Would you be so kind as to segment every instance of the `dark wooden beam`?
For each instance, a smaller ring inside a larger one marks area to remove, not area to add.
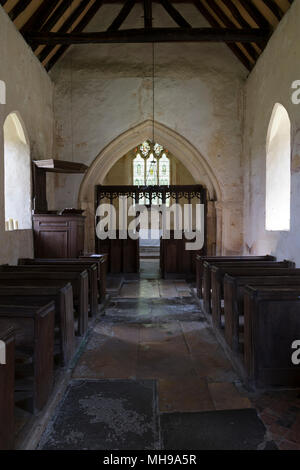
[[[27,7],[31,2],[31,0],[21,0],[16,3],[16,4],[9,12],[9,16],[12,21],[14,21]]]
[[[120,43],[178,42],[226,42],[230,43],[235,42],[255,42],[268,37],[268,31],[256,28],[251,29],[207,28],[192,28],[188,29],[170,28],[153,28],[150,30],[139,29],[100,32],[82,33],[75,32],[71,33],[60,33],[50,32],[46,33],[40,32],[33,32],[26,35],[27,41],[32,44],[64,45],[81,44]]]
[[[210,7],[215,13],[225,26],[229,28],[235,28],[235,25],[219,6],[216,2],[215,0],[210,0],[210,4],[209,2]],[[244,44],[244,47],[251,58],[255,61],[257,60],[259,55],[256,49],[250,44]]]
[[[53,12],[60,0],[44,0],[34,13],[20,30],[21,34],[23,34],[29,31],[38,31],[40,30],[51,13]]]
[[[50,31],[63,16],[69,7],[70,8],[72,5],[72,1],[68,0],[63,0],[62,2],[56,9],[43,26],[40,30],[43,31]]]
[[[127,0],[123,6],[121,10],[118,15],[109,27],[107,31],[113,31],[118,30],[128,16],[136,2],[136,0]]]
[[[256,23],[259,27],[266,29],[271,27],[270,23],[268,21],[260,11],[255,5],[252,0],[239,0],[239,1],[243,7],[248,13]]]
[[[247,20],[243,17],[233,0],[222,0],[223,3],[228,9],[231,13],[232,15],[239,24],[241,27],[246,28],[251,27],[251,26]]]
[[[183,17],[178,11],[171,3],[169,0],[160,0],[160,2],[165,9],[171,17],[180,27],[184,28],[188,28],[192,27],[190,25]]]
[[[213,28],[219,27],[219,24],[203,3],[199,0],[194,0],[194,4],[199,11],[204,17],[211,25]],[[236,44],[232,44],[226,43],[229,48],[233,53],[243,64],[248,70],[252,69],[253,65],[249,59],[243,52]]]
[[[89,4],[90,0],[82,0],[80,3],[73,11],[63,24],[59,29],[58,32],[63,33],[68,32],[72,27],[75,22],[81,15],[87,6]],[[51,46],[46,46],[41,52],[38,56],[39,59],[42,63],[54,48]]]
[[[268,7],[279,21],[281,20],[284,15],[284,13],[278,4],[273,0],[263,0],[264,4]]]
[[[144,23],[145,29],[149,29],[152,28],[152,0],[143,0],[144,6]]]
[[[79,33],[85,29],[86,27],[97,13],[103,4],[103,0],[96,0],[95,2],[89,9],[84,16],[76,26],[73,31],[75,32],[73,33]],[[51,58],[46,65],[46,70],[51,70],[51,69],[59,59],[66,51],[68,49],[69,45],[65,45],[61,47],[57,50],[57,51]]]
[[[239,10],[233,2],[233,0],[221,0],[228,9],[239,24],[241,27],[246,28],[251,27],[250,23],[243,17]],[[262,41],[256,44],[263,50],[265,48],[267,41]]]

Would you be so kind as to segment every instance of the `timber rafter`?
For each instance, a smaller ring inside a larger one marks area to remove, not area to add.
[[[251,70],[265,47],[270,36],[290,6],[283,7],[283,2],[279,0],[90,0],[19,0],[15,2],[0,0],[0,4],[20,31],[46,69],[50,70],[70,46],[77,44],[171,42],[224,42],[247,69]],[[107,20],[107,27],[102,31],[86,32],[86,28],[98,12],[104,16],[100,20],[104,24],[109,7],[116,11],[116,4],[119,8],[113,19]],[[143,12],[142,24],[133,29],[128,18],[136,7]],[[169,17],[173,26],[161,27],[160,15],[162,11]],[[202,16],[210,27],[198,28],[192,23]],[[190,4],[195,12],[187,14],[186,4]],[[293,0],[286,2],[291,5]]]

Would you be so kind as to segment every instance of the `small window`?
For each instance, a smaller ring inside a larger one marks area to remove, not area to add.
[[[6,89],[5,82],[1,80],[0,81],[0,104],[6,104]]]
[[[287,111],[281,104],[277,103],[274,107],[268,131],[266,151],[266,230],[271,231],[290,231],[290,226],[291,172],[291,123]]]
[[[11,113],[6,119],[4,125],[4,165],[5,211],[5,230],[32,229],[31,218],[31,169],[30,150],[21,121],[16,113]]]
[[[170,160],[167,155],[169,150],[164,149],[163,146],[158,143],[153,144],[149,141],[145,141],[136,148],[133,163],[133,184],[137,186],[154,186],[158,185],[160,186],[170,186]],[[155,205],[163,203],[158,197],[152,199],[151,203]],[[149,200],[145,197],[144,204],[150,204]],[[169,205],[170,200],[166,200],[166,204]]]

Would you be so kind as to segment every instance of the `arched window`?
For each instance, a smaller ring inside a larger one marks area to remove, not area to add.
[[[145,141],[135,149],[135,157],[133,161],[133,184],[139,186],[170,185],[170,161],[167,155],[169,151],[165,149],[158,143],[153,144],[149,141]],[[151,202],[153,204],[159,204],[163,202],[155,197]],[[149,204],[150,202],[146,197],[144,204]],[[169,204],[169,199],[166,203]]]
[[[0,104],[6,104],[6,89],[5,82],[1,80],[0,81]]]
[[[6,119],[4,125],[4,167],[5,177],[4,181],[5,185],[5,230],[28,229],[32,228],[31,219],[31,171],[30,150],[21,121],[16,113],[11,113]]]
[[[164,149],[161,145],[157,143],[153,145],[150,141],[145,141],[135,149],[135,156],[133,162],[133,184],[141,186],[146,185],[170,185],[170,161],[167,155],[169,150]]]
[[[291,123],[287,111],[281,104],[277,103],[274,107],[268,131],[266,151],[266,230],[273,231],[286,231],[290,230],[290,209],[291,175]]]

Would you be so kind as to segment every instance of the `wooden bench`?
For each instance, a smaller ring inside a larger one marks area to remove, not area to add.
[[[256,286],[294,286],[300,285],[300,269],[292,269],[289,275],[255,276],[234,276],[226,274],[224,278],[224,309],[225,331],[225,338],[227,343],[232,350],[238,352],[240,348],[240,319],[243,318],[244,312],[244,290],[247,285]]]
[[[12,450],[14,447],[14,388],[15,366],[15,335],[14,330],[11,326],[7,328],[1,328],[0,333],[0,340],[5,346],[5,364],[0,364],[0,450]]]
[[[95,261],[98,261],[98,272],[100,283],[100,300],[102,303],[105,299],[106,295],[107,283],[108,261],[108,255],[106,254],[85,254],[80,256],[79,255],[79,259]]]
[[[42,409],[47,402],[52,390],[53,385],[54,345],[54,328],[55,306],[54,301],[42,306],[28,306],[0,305],[0,330],[2,331],[8,327],[13,327],[15,331],[16,352],[15,385],[15,401],[18,403],[25,402],[29,410],[34,413]]]
[[[78,316],[78,326],[77,335],[83,335],[86,333],[88,326],[88,274],[86,270],[79,272],[47,272],[41,271],[31,272],[19,272],[15,271],[11,272],[0,272],[0,286],[11,285],[13,280],[13,285],[25,286],[44,286],[46,281],[48,286],[57,286],[58,281],[65,281],[66,283],[70,282],[72,284],[74,303],[77,308]]]
[[[202,290],[203,288],[202,284],[203,280],[203,265],[205,261],[209,263],[214,263],[228,261],[228,262],[249,261],[276,261],[276,257],[270,255],[262,256],[206,256],[196,255],[196,281],[197,295],[199,298],[203,298],[203,294]]]
[[[221,312],[222,314],[221,302],[224,298],[224,291],[223,284],[225,273],[232,274],[231,269],[237,268],[241,270],[241,274],[248,271],[243,271],[243,268],[250,269],[255,268],[258,274],[260,267],[261,269],[265,268],[274,269],[295,269],[295,263],[288,261],[283,261],[281,262],[255,262],[247,263],[249,262],[237,263],[227,263],[215,265],[210,266],[211,276],[211,308],[212,318],[214,326],[220,328],[221,326]],[[239,272],[237,270],[236,274]]]
[[[245,288],[244,299],[244,346],[245,350],[244,354],[245,366],[249,379],[249,384],[258,388],[280,386],[300,386],[300,366],[292,364],[292,345],[294,341],[300,339],[300,290],[297,286],[283,289],[278,287],[265,287],[261,288],[249,286]]]
[[[73,290],[70,283],[61,282],[57,282],[57,286],[48,286],[45,280],[44,285],[34,286],[19,286],[7,285],[4,287],[0,287],[0,304],[7,305],[13,304],[18,305],[38,305],[52,301],[54,301],[56,313],[55,323],[58,327],[59,351],[59,356],[61,365],[66,366],[74,356],[75,347],[74,324]]]
[[[205,261],[203,264],[203,302],[204,308],[207,313],[212,313],[212,300],[213,288],[212,284],[213,274],[213,268],[217,268],[219,267],[225,269],[226,267],[229,269],[235,267],[251,267],[251,266],[259,268],[260,267],[289,267],[293,266],[285,261],[281,262],[271,261],[249,261],[251,260],[243,261],[241,260],[236,262],[219,262],[209,263]],[[219,271],[223,273],[225,271]]]
[[[93,315],[97,314],[98,310],[98,290],[97,271],[97,267],[95,263],[91,264],[88,263],[52,262],[37,263],[33,261],[32,264],[21,265],[15,266],[4,265],[0,266],[0,271],[8,272],[18,270],[25,272],[28,270],[41,270],[47,272],[80,272],[86,270],[88,274],[89,291],[88,289],[90,310],[90,314]]]
[[[227,264],[234,263],[239,265],[246,264],[244,263],[250,264],[255,263],[257,266],[260,263],[265,263],[270,264],[276,262],[272,260],[257,260],[253,259],[245,260],[240,259],[240,260],[231,261],[227,261],[217,260],[212,262],[204,261],[202,267],[202,283],[203,303],[205,311],[211,313],[211,267],[213,266],[217,266],[221,264]]]

